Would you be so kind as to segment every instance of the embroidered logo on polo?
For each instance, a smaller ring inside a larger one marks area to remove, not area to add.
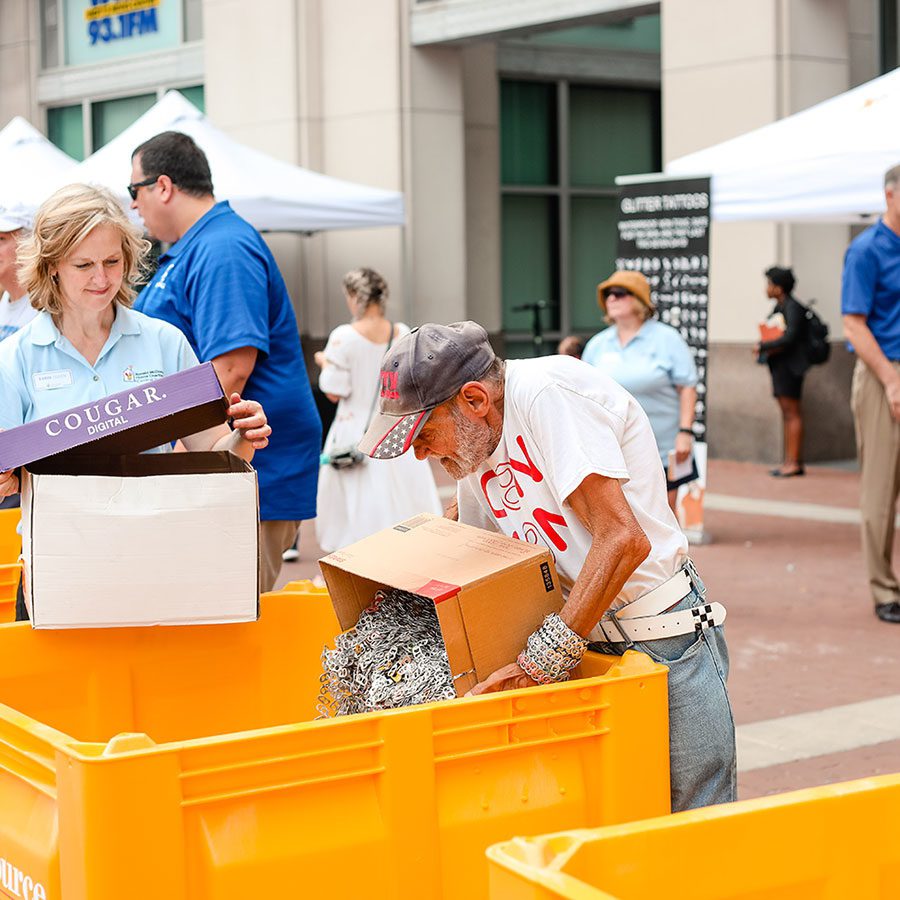
[[[175,262],[171,262],[163,272],[160,278],[156,282],[154,286],[155,288],[162,289],[166,289],[166,281],[175,266]]]
[[[715,625],[713,609],[709,603],[704,605],[692,608],[691,612],[694,618],[694,628],[696,632],[700,633],[707,630]]]
[[[158,379],[163,377],[165,373],[159,369],[152,369],[140,371],[135,371],[133,366],[127,366],[123,372],[122,378],[125,383],[132,384],[138,384]]]

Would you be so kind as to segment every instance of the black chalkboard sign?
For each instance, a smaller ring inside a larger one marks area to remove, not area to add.
[[[709,269],[710,178],[687,178],[634,182],[621,185],[619,195],[618,248],[617,269],[641,271],[648,279],[659,319],[678,330],[692,351],[699,375],[694,430],[697,440],[707,442],[707,388]]]

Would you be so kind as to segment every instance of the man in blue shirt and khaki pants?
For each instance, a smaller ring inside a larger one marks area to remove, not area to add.
[[[885,174],[886,211],[881,219],[852,242],[845,256],[842,289],[842,309],[845,334],[857,356],[851,391],[851,399],[861,471],[861,498],[862,542],[876,614],[883,622],[900,623],[900,585],[892,565],[892,554],[896,504],[900,487],[900,168],[899,164]]]
[[[234,390],[262,403],[273,431],[268,448],[254,459],[259,481],[260,509],[260,590],[272,590],[281,568],[283,551],[294,543],[301,520],[315,517],[321,426],[305,368],[295,314],[274,257],[258,232],[224,202],[216,202],[207,157],[188,135],[178,132],[163,132],[134,150],[129,194],[150,235],[172,245],[161,256],[156,274],[137,299],[136,308],[148,315],[168,321],[182,331],[201,361],[211,361],[227,395]]]

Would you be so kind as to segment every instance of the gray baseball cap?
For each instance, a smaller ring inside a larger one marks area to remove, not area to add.
[[[400,456],[410,448],[434,408],[455,396],[467,382],[479,380],[496,359],[484,328],[471,320],[448,325],[426,324],[412,331],[396,342],[382,361],[379,407],[358,447],[361,452],[375,459],[388,459]]]

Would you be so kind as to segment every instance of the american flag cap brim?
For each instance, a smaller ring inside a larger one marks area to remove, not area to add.
[[[375,414],[366,432],[358,445],[359,451],[374,459],[389,459],[398,457],[409,450],[428,418],[432,410],[428,409],[401,416],[393,416],[379,413]]]

